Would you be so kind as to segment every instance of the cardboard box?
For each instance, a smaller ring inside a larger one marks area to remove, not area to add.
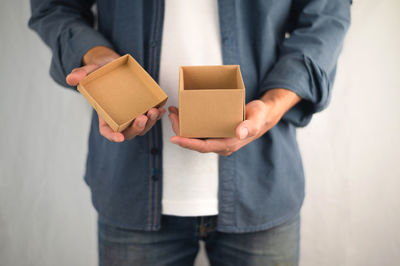
[[[137,116],[144,114],[153,107],[159,107],[165,104],[167,100],[167,96],[164,92],[146,71],[140,65],[133,57],[127,54],[109,63],[88,75],[86,78],[79,83],[78,88],[79,92],[85,97],[97,112],[107,123],[114,131],[120,132],[127,128]]]
[[[179,110],[180,136],[195,138],[215,138],[236,137],[235,133],[236,127],[245,119],[245,89],[240,70],[239,65],[225,65],[223,66],[184,66],[180,68],[179,101]]]

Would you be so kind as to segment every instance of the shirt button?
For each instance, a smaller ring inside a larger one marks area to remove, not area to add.
[[[159,180],[158,176],[154,175],[152,177],[153,182],[154,181],[158,181]]]
[[[153,48],[157,46],[157,41],[153,40],[150,41],[150,46]]]
[[[157,155],[159,151],[157,148],[152,148],[150,151],[152,155]]]

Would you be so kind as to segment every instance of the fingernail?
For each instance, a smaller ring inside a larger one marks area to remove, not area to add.
[[[248,133],[248,129],[245,127],[243,127],[240,131],[240,139],[243,139],[247,137]]]
[[[117,136],[114,136],[114,141],[117,142],[121,142],[121,138],[118,134]]]
[[[138,126],[140,127],[144,127],[145,126],[147,121],[145,120],[141,120],[138,122]]]
[[[176,139],[171,138],[170,141],[175,144],[177,144],[178,143]]]
[[[150,119],[154,121],[155,120],[157,119],[158,115],[154,113],[154,115],[153,113],[150,117]]]

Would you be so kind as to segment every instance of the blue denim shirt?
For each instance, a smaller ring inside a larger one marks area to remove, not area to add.
[[[219,0],[219,13],[223,60],[223,64],[240,64],[246,89],[246,103],[259,97],[271,88],[285,88],[293,91],[303,98],[301,102],[291,109],[275,127],[256,140],[229,156],[219,158],[219,218],[217,230],[225,232],[249,232],[267,229],[284,222],[299,213],[304,197],[304,177],[300,153],[296,139],[296,126],[306,126],[314,113],[326,107],[329,101],[337,62],[344,36],[350,23],[350,0]],[[130,54],[158,81],[164,9],[164,0],[97,0],[98,30],[93,29],[94,16],[91,11],[93,0],[31,0],[32,16],[28,25],[36,31],[52,50],[51,75],[59,84],[66,86],[65,77],[72,69],[81,66],[82,58],[86,51],[95,46],[102,45],[113,48],[120,54]],[[139,230],[154,231],[160,229],[162,187],[163,179],[161,121],[148,134],[123,143],[112,143],[99,134],[97,115],[93,113],[89,142],[85,180],[91,189],[93,203],[102,220],[112,225]]]

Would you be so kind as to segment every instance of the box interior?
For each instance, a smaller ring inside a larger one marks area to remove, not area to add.
[[[137,75],[137,73],[143,71],[138,64],[134,62],[132,58],[125,56],[118,61],[104,69],[100,69],[88,77],[82,84],[86,90],[90,95],[116,123],[120,125],[131,120],[138,115],[146,112],[149,106],[154,106],[154,104],[163,100],[163,95],[160,95],[156,84],[149,75]]]
[[[184,90],[202,90],[225,89],[242,89],[245,87],[241,81],[240,71],[237,66],[203,66],[199,67],[195,66],[188,66],[182,67],[183,75],[182,74],[184,84],[180,87]]]

